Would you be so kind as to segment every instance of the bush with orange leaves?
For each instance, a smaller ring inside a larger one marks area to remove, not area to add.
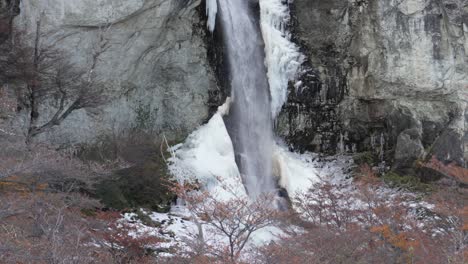
[[[457,166],[455,163],[445,164],[437,159],[434,155],[430,161],[419,165],[425,167],[426,167],[441,173],[446,176],[454,179],[459,183],[463,184],[468,185],[468,169],[460,166]]]
[[[352,189],[349,185],[337,185],[327,181],[316,183],[305,193],[299,195],[293,200],[294,206],[300,214],[292,221],[296,225],[300,225],[301,229],[292,229],[285,231],[287,235],[265,247],[255,250],[255,260],[251,263],[301,263],[425,263],[455,263],[459,264],[466,263],[466,254],[467,232],[463,228],[463,213],[466,209],[459,211],[460,207],[452,201],[463,199],[449,191],[453,196],[453,200],[444,194],[439,201],[431,200],[436,206],[431,210],[414,206],[415,196],[392,192],[385,193],[381,183],[370,168],[363,168],[361,176]]]

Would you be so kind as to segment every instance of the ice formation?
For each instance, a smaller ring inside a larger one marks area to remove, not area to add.
[[[191,134],[183,145],[174,146],[174,156],[171,160],[171,172],[180,179],[195,178],[211,191],[223,193],[219,180],[226,181],[240,193],[245,193],[239,169],[236,163],[233,143],[227,130],[222,117],[226,113],[228,102],[219,110],[207,124]],[[287,98],[288,82],[294,80],[304,59],[297,46],[291,42],[287,26],[290,20],[288,4],[278,0],[259,0],[261,12],[260,24],[265,47],[265,64],[267,68],[267,74],[271,97],[271,112],[272,118],[276,117]],[[305,190],[311,186],[312,182],[318,180],[318,172],[308,158],[294,153],[290,153],[286,148],[278,146],[271,139],[271,147],[267,153],[271,153],[274,163],[275,174],[280,178],[278,183],[291,194]],[[206,7],[208,18],[208,30],[213,31],[215,27],[216,17],[219,13],[217,0],[207,0]],[[224,194],[227,198],[230,194]],[[261,130],[256,132],[262,134]],[[229,32],[233,34],[237,32]]]
[[[217,0],[206,0],[206,14],[208,18],[207,26],[211,33],[212,32],[213,32],[215,28],[216,22],[217,8],[218,10],[217,4]]]
[[[286,147],[277,145],[274,154],[274,173],[279,179],[279,185],[286,189],[291,198],[298,192],[304,192],[308,190],[314,182],[320,181],[319,172],[313,165],[315,165],[312,161],[312,157],[307,155],[302,155],[290,152]]]
[[[267,73],[269,81],[271,97],[271,109],[273,118],[275,118],[281,109],[287,98],[287,90],[289,81],[294,80],[300,67],[304,60],[304,56],[299,52],[299,48],[290,40],[291,36],[288,31],[287,26],[290,21],[290,17],[288,4],[281,0],[260,0],[260,22],[263,38],[265,45],[265,61],[268,71]]]
[[[191,181],[196,180],[205,188],[222,199],[228,199],[233,196],[223,188],[224,185],[228,186],[236,195],[246,195],[237,165],[235,161],[234,150],[223,120],[223,115],[228,114],[230,100],[228,99],[226,103],[218,109],[218,112],[204,125],[194,132],[186,139],[185,143],[177,145],[171,148],[173,155],[169,160],[169,168],[172,174],[180,181]]]

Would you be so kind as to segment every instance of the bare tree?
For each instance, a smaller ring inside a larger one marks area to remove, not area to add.
[[[229,199],[221,199],[207,191],[201,191],[193,185],[188,185],[176,184],[172,190],[178,194],[186,203],[187,207],[194,216],[192,219],[199,227],[199,231],[198,235],[195,239],[195,243],[190,244],[192,252],[201,257],[210,256],[216,259],[233,263],[237,262],[242,256],[243,251],[250,240],[254,232],[269,226],[273,226],[277,222],[280,212],[275,209],[272,205],[272,197],[268,195],[260,196],[255,200],[251,200],[247,197],[243,197],[234,195]],[[211,232],[214,232],[214,241],[209,241],[203,233],[202,225],[207,226]]]
[[[103,100],[103,88],[95,72],[100,56],[111,46],[106,36],[110,27],[99,29],[98,42],[94,45],[90,63],[88,69],[80,69],[68,59],[68,55],[56,48],[57,43],[46,44],[45,40],[47,35],[41,31],[41,20],[37,20],[34,36],[34,40],[31,46],[26,40],[26,33],[22,31],[17,31],[9,42],[2,46],[1,54],[7,54],[0,57],[0,81],[8,83],[13,83],[20,103],[19,110],[26,108],[29,113],[29,122],[27,134],[27,143],[36,136],[51,129],[52,127],[60,125],[70,114],[76,110],[98,106]],[[41,119],[40,106],[45,103],[55,106],[55,113],[46,119]]]

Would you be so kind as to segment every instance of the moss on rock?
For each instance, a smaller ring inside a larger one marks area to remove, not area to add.
[[[409,191],[421,192],[426,193],[432,192],[435,188],[430,184],[422,182],[420,178],[412,175],[401,175],[393,171],[389,171],[391,172],[386,173],[382,178],[386,184],[387,184],[391,187],[396,188],[400,188],[405,189]]]
[[[376,163],[376,158],[374,154],[370,151],[368,152],[357,153],[357,154],[353,156],[353,161],[354,159],[355,164],[360,165],[366,164],[370,165],[374,165],[375,161]]]

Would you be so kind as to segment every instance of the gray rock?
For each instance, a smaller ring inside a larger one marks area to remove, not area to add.
[[[452,130],[445,130],[434,143],[430,154],[435,156],[439,160],[447,162],[453,161],[459,164],[464,164],[464,142],[463,142],[460,134]]]
[[[423,158],[425,154],[424,148],[421,142],[421,135],[419,130],[412,128],[414,129],[408,129],[400,133],[398,137],[397,142],[395,149],[395,158],[394,169],[397,171],[407,173],[407,170],[411,170],[414,166],[414,162],[418,160]]]
[[[468,127],[466,119],[468,96],[468,10],[465,0],[409,0],[395,1],[377,0],[373,1],[363,0],[297,0],[292,4],[293,16],[293,33],[309,59],[307,67],[315,68],[320,84],[319,89],[307,104],[294,99],[291,91],[288,102],[281,115],[281,124],[292,124],[300,120],[313,120],[300,129],[311,138],[321,138],[326,140],[319,143],[322,149],[336,150],[340,140],[339,134],[346,134],[345,143],[347,149],[361,151],[374,150],[373,138],[382,134],[385,141],[385,150],[395,150],[399,136],[403,130],[414,128],[421,130],[421,140],[424,148],[429,148],[445,134],[450,134],[450,148],[458,149],[450,155],[442,148],[435,148],[446,161],[454,161],[463,164],[460,153],[464,153],[466,160],[466,142]],[[282,127],[277,129],[291,143],[300,142],[293,130]],[[316,88],[316,81],[305,85]],[[335,125],[323,127],[332,120]],[[309,150],[315,150],[316,146],[310,145]],[[460,139],[465,135],[465,143]]]
[[[42,30],[48,36],[42,41],[60,49],[79,67],[86,69],[90,65],[94,50],[102,35],[110,44],[110,48],[104,52],[100,58],[95,72],[106,88],[106,102],[96,109],[84,109],[74,112],[59,126],[39,138],[56,144],[90,142],[104,135],[116,135],[137,127],[157,135],[165,134],[169,140],[183,138],[209,117],[208,103],[211,92],[217,90],[215,79],[208,63],[206,51],[204,21],[197,8],[202,4],[200,0],[62,0],[36,0],[34,1],[21,1],[20,14],[14,20],[15,27],[27,29],[32,39],[36,21],[41,18]],[[53,105],[45,104],[41,106],[42,120],[47,120],[54,111]],[[26,127],[24,114],[16,115],[16,120],[9,122],[20,130]]]

